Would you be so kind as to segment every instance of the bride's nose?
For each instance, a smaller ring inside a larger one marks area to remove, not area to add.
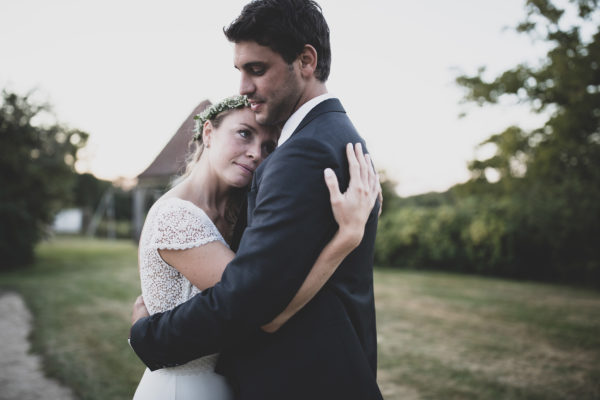
[[[246,155],[250,158],[259,162],[261,161],[261,147],[260,142],[256,141],[251,144],[248,147],[246,151]]]

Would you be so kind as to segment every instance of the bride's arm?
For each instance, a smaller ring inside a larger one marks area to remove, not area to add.
[[[176,269],[195,286],[201,290],[211,287],[221,280],[222,273],[227,265],[234,257],[235,253],[219,241],[215,241],[199,246],[184,250],[174,250],[160,249],[159,253],[163,260]]]
[[[334,216],[340,227],[332,239],[323,249],[299,290],[283,312],[272,321],[261,328],[268,332],[274,332],[311,300],[327,281],[347,255],[359,245],[362,239],[366,222],[375,202],[379,188],[379,182],[368,155],[364,156],[359,143],[355,149],[348,143],[347,150],[350,174],[350,182],[346,193],[340,193],[336,176],[331,170],[326,170],[325,180],[329,190]],[[184,250],[174,250],[160,249],[159,253],[163,260],[175,268],[195,286],[201,290],[214,286],[219,281],[226,266],[235,256],[234,252],[217,240],[203,245]]]
[[[338,230],[332,239],[324,248],[298,291],[285,310],[262,328],[266,332],[272,333],[276,331],[288,320],[311,300],[327,281],[347,255],[357,247],[362,240],[365,225],[380,191],[378,176],[373,169],[370,157],[363,154],[361,145],[357,144],[355,148],[348,144],[347,152],[350,174],[350,182],[346,193],[340,193],[337,178],[331,169],[325,170],[325,178],[329,191],[334,216],[339,226]]]

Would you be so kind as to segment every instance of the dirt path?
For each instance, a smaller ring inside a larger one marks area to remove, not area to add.
[[[14,293],[0,293],[0,400],[35,400],[39,399],[52,400],[71,400],[75,398],[71,391],[58,383],[45,377],[41,367],[41,361],[39,356],[29,353],[30,345],[27,338],[31,328],[31,315],[20,296]]]

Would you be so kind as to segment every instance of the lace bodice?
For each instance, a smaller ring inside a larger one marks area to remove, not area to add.
[[[194,286],[178,271],[163,260],[158,252],[159,249],[183,250],[203,245],[210,242],[217,241],[227,244],[216,227],[203,210],[192,203],[175,197],[158,200],[151,208],[147,216],[141,233],[139,249],[139,262],[142,293],[146,306],[150,314],[169,310],[198,294],[200,290]],[[195,374],[205,371],[213,371],[218,355],[214,354],[188,362],[181,366],[154,371],[155,374],[173,374],[180,375]]]
[[[217,228],[203,210],[192,203],[175,197],[158,200],[151,208],[148,214],[141,234],[139,252],[140,274],[142,293],[148,311],[152,314],[169,310],[186,301],[201,291],[194,286],[178,271],[164,261],[158,253],[158,249],[182,250],[200,246],[213,241],[219,241],[227,245]]]

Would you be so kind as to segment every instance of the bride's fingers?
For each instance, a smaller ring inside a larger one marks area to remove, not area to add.
[[[368,183],[368,173],[367,164],[365,160],[365,156],[362,149],[362,145],[360,142],[355,144],[355,149],[356,157],[360,167],[360,171],[361,173],[360,177],[363,184],[367,185]]]
[[[375,167],[369,154],[365,155],[366,160],[370,167],[369,170],[369,187],[371,196],[372,206],[374,206],[376,200],[379,200],[379,204],[378,217],[381,215],[383,202],[382,188],[379,173],[375,172]]]
[[[378,190],[378,194],[377,198],[378,198],[380,204],[379,207],[378,216],[380,216],[382,212],[383,204],[383,199],[382,188],[381,184],[379,180],[379,174],[377,174]]]
[[[359,162],[356,157],[352,143],[348,143],[346,146],[346,149],[349,167],[350,177],[350,185],[356,185],[358,182],[355,180],[360,179],[361,174]]]
[[[373,198],[373,202],[375,202],[375,198],[374,196],[377,192],[377,178],[375,170],[373,163],[369,154],[365,154],[365,160],[367,164],[367,168],[368,172],[367,171],[368,180],[367,185],[369,192]]]
[[[375,179],[375,172],[370,155],[368,154],[369,153],[365,154],[365,159],[367,174],[367,179],[366,183],[369,190],[372,184],[372,183]]]
[[[339,183],[335,174],[331,168],[326,168],[324,171],[325,182],[328,188],[330,195],[330,200],[332,204],[335,204],[342,200],[342,195],[339,189]]]

